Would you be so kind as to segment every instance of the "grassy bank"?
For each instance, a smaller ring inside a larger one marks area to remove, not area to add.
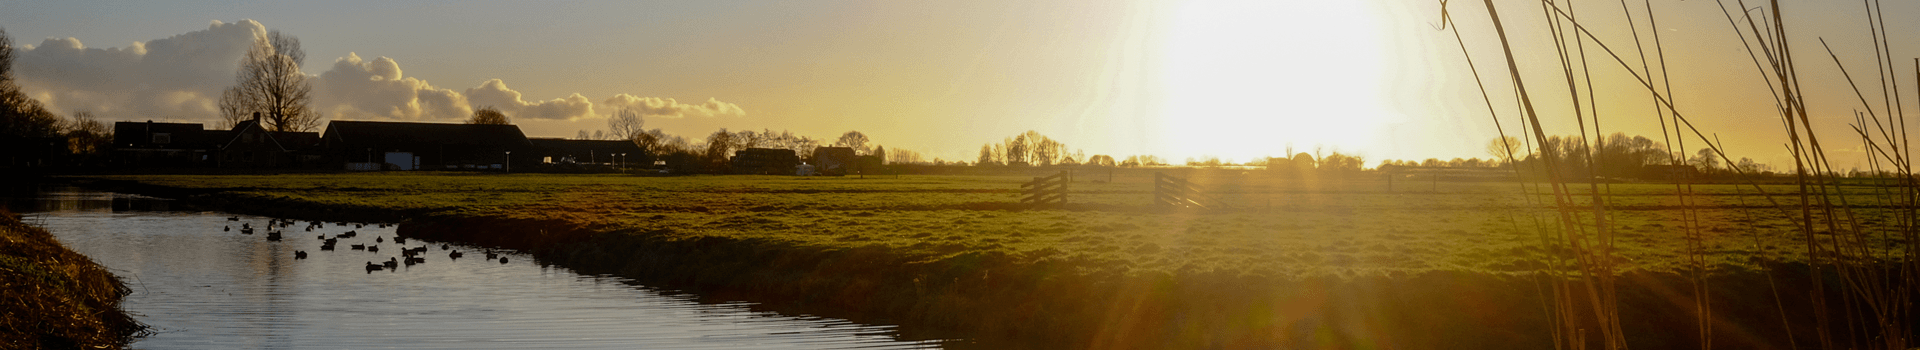
[[[0,210],[0,296],[0,309],[6,312],[0,316],[0,348],[21,349],[115,348],[127,345],[133,338],[145,331],[145,327],[119,308],[119,303],[131,291],[120,280],[87,257],[66,248],[45,230],[25,224],[13,213]]]
[[[668,177],[435,174],[362,174],[254,176],[133,176],[78,179],[96,186],[174,197],[219,209],[305,219],[403,221],[402,234],[531,250],[547,261],[589,272],[618,274],[722,298],[750,299],[805,312],[907,324],[910,330],[946,330],[958,335],[1072,347],[1116,348],[1301,346],[1429,348],[1550,347],[1539,271],[1559,253],[1541,247],[1537,214],[1548,210],[1511,183],[1402,182],[1391,193],[1384,182],[1361,178],[1318,182],[1220,171],[1183,173],[1229,207],[1220,211],[1182,211],[1153,208],[1150,172],[1126,173],[1075,182],[1066,209],[1023,210],[1015,204],[1021,176],[911,176],[879,179],[724,176]],[[1722,344],[1786,344],[1778,304],[1797,305],[1795,240],[1786,217],[1762,197],[1728,187],[1695,186],[1706,208],[1700,212],[1717,284],[1715,317],[1728,323]],[[1638,320],[1632,342],[1657,348],[1690,342],[1666,328],[1690,327],[1692,298],[1678,272],[1685,263],[1671,185],[1611,184],[1621,270],[1623,315]],[[1782,292],[1778,302],[1770,291],[1767,272]],[[1857,203],[1870,222],[1874,203]]]

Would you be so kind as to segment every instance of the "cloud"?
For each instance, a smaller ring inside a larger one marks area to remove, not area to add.
[[[330,70],[323,73],[314,81],[316,110],[329,118],[352,119],[433,120],[455,120],[469,116],[472,110],[467,98],[461,93],[433,86],[426,81],[403,76],[398,62],[383,56],[367,62],[352,52],[346,57],[337,59]]]
[[[214,21],[205,29],[117,48],[88,48],[76,38],[49,38],[39,44],[16,49],[15,77],[28,95],[40,100],[57,113],[88,111],[105,120],[173,120],[214,123],[220,119],[216,106],[222,91],[232,85],[239,61],[256,37],[266,36],[267,28],[257,21],[243,20],[232,23]],[[680,118],[687,116],[745,115],[741,106],[709,98],[705,103],[683,104],[673,99],[618,94],[598,104],[577,93],[559,99],[529,101],[498,78],[461,91],[437,87],[424,80],[405,76],[398,61],[384,56],[368,60],[350,52],[314,77],[313,108],[326,119],[433,121],[457,121],[467,118],[475,107],[494,106],[520,122],[598,118],[621,108],[636,108],[649,117]],[[302,68],[312,75],[314,64]]]
[[[735,104],[723,102],[710,98],[705,103],[695,104],[682,104],[671,98],[645,97],[638,97],[627,94],[619,94],[602,102],[609,114],[624,108],[632,108],[638,110],[643,116],[673,118],[681,118],[689,115],[710,117],[724,115],[740,116],[746,113],[742,108]]]
[[[576,93],[564,98],[532,102],[524,101],[520,92],[507,88],[505,82],[499,79],[491,79],[484,82],[479,86],[464,90],[469,100],[477,107],[491,106],[499,109],[510,117],[534,119],[563,120],[572,120],[594,116],[594,104],[585,97]]]
[[[212,22],[208,29],[145,42],[137,42],[122,48],[87,48],[76,38],[48,38],[38,45],[20,47],[16,52],[15,76],[28,94],[60,112],[91,111],[103,117],[127,119],[192,118],[196,116],[217,115],[214,100],[225,86],[232,84],[237,63],[256,35],[265,35],[265,27],[250,19],[234,23]]]

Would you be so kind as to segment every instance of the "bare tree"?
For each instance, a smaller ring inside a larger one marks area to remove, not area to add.
[[[0,137],[53,137],[60,133],[60,117],[45,109],[40,102],[21,92],[11,76],[11,67],[14,57],[11,39],[5,34],[4,29],[0,29]]]
[[[95,155],[106,153],[112,146],[112,130],[103,123],[99,121],[89,112],[82,111],[76,113],[64,128],[69,142],[69,149],[72,154]]]
[[[310,107],[312,85],[308,76],[301,72],[301,65],[305,57],[299,40],[276,30],[263,37],[257,37],[253,46],[243,58],[236,79],[236,85],[224,92],[219,107],[228,125],[255,118],[256,112],[264,128],[275,131],[307,131],[319,126],[320,116]]]
[[[608,127],[614,138],[630,140],[644,132],[644,121],[640,112],[632,108],[621,108],[608,118]]]
[[[833,145],[839,147],[847,147],[851,148],[858,154],[863,155],[867,154],[868,150],[867,144],[869,141],[868,137],[862,133],[857,131],[850,131],[843,134]]]
[[[475,110],[470,118],[466,123],[471,124],[511,125],[510,119],[502,112],[496,108],[491,106],[486,106]],[[585,130],[581,130],[581,138],[585,140],[586,136]]]

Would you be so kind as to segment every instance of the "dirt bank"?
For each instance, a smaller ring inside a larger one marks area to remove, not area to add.
[[[36,349],[118,348],[127,346],[136,336],[143,335],[147,328],[119,308],[119,303],[131,292],[128,287],[104,268],[85,256],[68,249],[43,229],[25,224],[13,213],[0,209],[0,297],[0,334],[0,349]]]

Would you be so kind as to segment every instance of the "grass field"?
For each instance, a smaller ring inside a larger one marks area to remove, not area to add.
[[[1029,176],[902,176],[898,178],[816,178],[753,176],[646,177],[577,175],[371,174],[239,176],[156,176],[104,177],[167,187],[218,190],[229,195],[398,213],[419,217],[485,217],[562,220],[603,232],[666,232],[683,238],[716,237],[748,238],[810,246],[843,247],[881,246],[929,258],[968,252],[995,251],[1016,256],[1085,262],[1120,272],[1221,272],[1279,277],[1324,274],[1343,275],[1451,270],[1497,273],[1533,272],[1543,260],[1541,225],[1553,225],[1550,196],[1528,200],[1517,183],[1401,181],[1391,193],[1378,174],[1342,180],[1309,182],[1234,171],[1197,172],[1185,174],[1229,207],[1221,211],[1165,210],[1152,207],[1151,172],[1083,176],[1072,184],[1067,208],[1024,210],[1017,203],[1019,185]],[[1795,262],[1801,238],[1782,209],[1751,189],[1724,185],[1692,185],[1712,264],[1721,269],[1747,269],[1755,258]],[[1600,186],[1609,201],[1621,270],[1669,271],[1681,265],[1681,212],[1674,184],[1609,184]],[[1864,186],[1846,199],[1861,206],[1858,216],[1869,225],[1883,214],[1870,207],[1885,202]],[[1796,187],[1770,186],[1776,204],[1797,204]]]
[[[619,274],[678,288],[796,307],[796,313],[861,316],[980,339],[1000,337],[1045,348],[1270,348],[1274,347],[1419,348],[1552,347],[1548,300],[1583,300],[1579,289],[1549,296],[1547,280],[1579,276],[1558,225],[1560,212],[1549,191],[1534,184],[1397,178],[1390,192],[1384,175],[1370,172],[1334,179],[1281,178],[1255,171],[1212,169],[1126,169],[1078,174],[1063,208],[1029,208],[1018,203],[1020,185],[1037,175],[854,177],[556,175],[444,173],[295,174],[264,176],[92,176],[73,181],[174,197],[220,209],[304,219],[405,221],[401,234],[533,250],[541,259],[589,273]],[[1574,184],[1570,191],[1601,191],[1613,237],[1613,271],[1622,278],[1619,296],[1629,343],[1647,349],[1694,343],[1692,335],[1670,331],[1693,326],[1692,281],[1709,281],[1715,319],[1740,332],[1715,332],[1715,342],[1734,347],[1767,347],[1813,337],[1805,260],[1806,238],[1795,223],[1800,197],[1795,186],[1764,185],[1765,197],[1750,186],[1694,185],[1683,201],[1672,184]],[[1861,184],[1831,198],[1866,232],[1896,227],[1884,188]],[[1226,208],[1206,210],[1160,208],[1151,205],[1156,171],[1189,179]],[[1692,280],[1684,228],[1697,221],[1708,279]],[[1573,222],[1592,223],[1591,196],[1574,196]],[[1894,252],[1906,244],[1890,231],[1869,244]]]

